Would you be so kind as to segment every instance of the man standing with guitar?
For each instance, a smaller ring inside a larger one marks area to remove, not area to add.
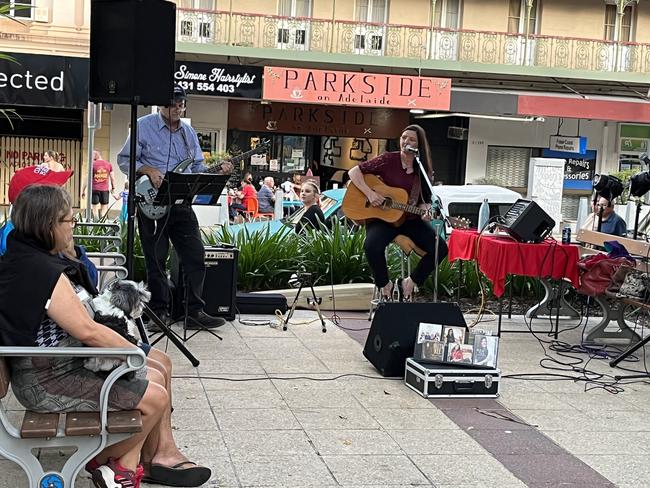
[[[365,197],[363,203],[377,209],[386,209],[387,215],[396,208],[401,209],[401,219],[382,219],[382,211],[374,212],[375,218],[366,222],[365,252],[374,275],[375,285],[380,288],[383,299],[390,299],[393,293],[392,284],[389,279],[385,254],[386,247],[398,235],[405,235],[426,252],[410,276],[398,283],[401,296],[406,301],[410,300],[416,285],[421,286],[440,261],[447,255],[447,245],[441,238],[438,249],[438,263],[435,262],[436,250],[436,233],[430,222],[433,218],[431,210],[431,193],[419,170],[414,158],[417,153],[431,181],[433,173],[432,160],[424,129],[418,125],[409,125],[403,131],[400,138],[400,151],[385,153],[350,169],[348,173],[351,181]],[[376,178],[366,178],[366,175],[375,175],[381,178],[382,186],[392,187],[405,195],[405,202],[394,206],[387,193],[382,194],[376,184],[368,185],[367,180],[377,181]],[[363,213],[363,209],[359,209],[359,213]],[[349,215],[353,220],[357,217]]]
[[[170,240],[175,249],[185,273],[187,292],[188,328],[198,329],[219,327],[225,323],[224,319],[209,315],[203,311],[204,302],[202,296],[205,273],[204,248],[200,235],[197,217],[188,203],[173,204],[164,216],[156,220],[149,218],[139,208],[137,212],[138,228],[146,265],[148,286],[152,294],[150,306],[162,321],[169,324],[169,305],[171,293],[168,284],[166,266]],[[174,88],[174,100],[172,105],[160,108],[159,112],[142,117],[138,121],[136,163],[137,175],[146,175],[155,189],[160,187],[167,172],[173,170],[182,162],[189,165],[183,172],[199,173],[205,170],[203,154],[196,133],[192,127],[180,119],[186,108],[186,93],[177,84]],[[130,149],[130,136],[117,156],[119,167],[128,177]],[[224,162],[221,166],[221,174],[229,174],[232,170],[232,163]]]

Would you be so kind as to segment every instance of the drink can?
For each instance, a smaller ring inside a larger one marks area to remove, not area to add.
[[[571,242],[571,229],[568,225],[563,228],[562,235],[562,244],[570,244]]]

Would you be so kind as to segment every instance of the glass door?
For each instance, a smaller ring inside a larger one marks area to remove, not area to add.
[[[431,55],[432,59],[456,61],[458,57],[459,33],[457,32],[460,27],[460,16],[461,0],[437,0],[434,13],[434,25],[436,28],[433,33],[431,49]]]
[[[537,32],[537,26],[538,10],[539,4],[538,0],[533,0],[528,21],[528,26],[526,26],[527,6],[527,0],[509,0],[508,25],[508,34],[504,51],[504,60],[506,64],[527,65],[533,65],[535,59],[534,55],[536,42],[534,36]]]
[[[214,8],[215,10],[214,0],[180,0],[178,4],[179,8],[177,15],[179,19],[179,38],[185,42],[204,43],[210,43],[214,42]]]
[[[278,0],[278,14],[280,18],[278,22],[277,43],[277,47],[281,49],[300,50],[308,50],[308,44],[310,9],[310,0]]]
[[[604,39],[611,42],[606,46],[607,51],[600,56],[600,65],[597,69],[605,69],[609,71],[615,71],[629,71],[631,64],[631,56],[633,52],[628,45],[617,42],[628,43],[634,41],[634,25],[635,13],[634,6],[630,5],[625,8],[619,32],[616,31],[617,6],[612,4],[607,4],[605,12]]]
[[[357,22],[354,33],[354,52],[360,54],[383,55],[384,51],[385,37],[385,25],[387,18],[388,0],[357,0],[355,12],[355,18]]]

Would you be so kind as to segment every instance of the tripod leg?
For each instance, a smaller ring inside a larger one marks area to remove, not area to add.
[[[625,359],[631,355],[640,348],[645,346],[650,340],[650,335],[635,344],[631,346],[613,360],[609,362],[609,367],[616,367],[621,361]]]
[[[316,295],[314,290],[313,285],[310,284],[310,287],[315,307],[319,316],[321,322],[322,328],[322,332],[325,333],[327,332],[326,324],[321,311],[320,309],[319,300]]]
[[[284,319],[283,327],[283,331],[287,331],[288,323],[291,318],[292,317],[298,302],[303,286],[302,282],[301,282],[293,302],[287,315],[286,319]]]
[[[167,336],[171,341],[179,350],[191,363],[196,368],[200,363],[185,346],[183,343],[169,327],[147,306],[145,304],[144,312],[159,328],[165,336]]]

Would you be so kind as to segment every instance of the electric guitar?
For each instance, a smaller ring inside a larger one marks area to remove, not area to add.
[[[169,206],[156,205],[153,203],[158,193],[158,189],[154,187],[148,176],[144,175],[136,181],[135,196],[139,211],[146,217],[153,220],[157,220],[163,217],[167,214]],[[246,159],[255,154],[267,153],[270,143],[266,139],[253,149],[239,155],[231,157],[226,161],[234,165],[239,162]],[[194,161],[191,157],[180,162],[171,172],[183,173],[188,166]],[[204,174],[215,174],[221,171],[221,164],[217,164],[207,169]]]
[[[406,214],[414,214],[420,216],[428,215],[433,217],[434,212],[432,208],[423,209],[417,206],[408,204],[408,194],[405,189],[387,186],[378,176],[367,174],[363,176],[367,185],[374,191],[384,197],[384,202],[378,207],[372,206],[364,193],[351,182],[346,190],[342,205],[342,210],[346,217],[360,224],[365,224],[367,220],[379,219],[397,226],[401,225],[406,218]],[[441,215],[442,219],[448,221],[453,228],[468,228],[469,224],[465,219],[453,218],[448,219]],[[436,211],[441,214],[441,208]]]

